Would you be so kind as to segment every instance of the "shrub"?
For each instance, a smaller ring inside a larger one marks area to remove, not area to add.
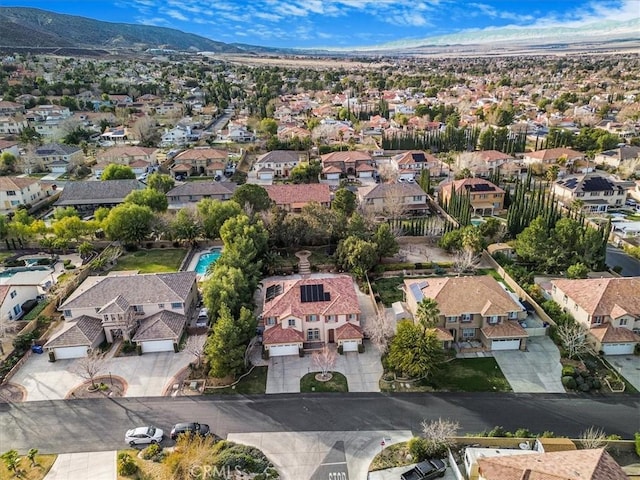
[[[519,438],[528,438],[533,437],[533,435],[528,429],[524,428],[520,428],[515,431],[514,436],[514,437]]]
[[[66,259],[63,261],[63,265],[66,267],[71,264],[71,260],[70,259]]]
[[[77,267],[73,264],[69,264],[64,267],[66,271],[67,270],[73,270]]]
[[[256,448],[245,445],[241,445],[226,441],[222,441],[217,443],[213,450],[215,459],[215,466],[219,468],[229,467],[233,468],[237,467],[248,473],[260,473],[265,471],[271,464],[262,452]]]
[[[580,375],[584,378],[586,379],[587,378],[590,376],[590,372],[586,370],[582,370],[581,372],[580,370]]]
[[[550,431],[544,431],[541,436],[541,438],[555,438],[555,436],[554,432]]]
[[[598,390],[602,388],[602,384],[600,380],[599,379],[594,377],[593,380],[592,388]]]
[[[130,476],[136,474],[138,470],[138,466],[133,459],[128,453],[123,452],[118,455],[118,474],[124,476]]]
[[[589,383],[585,382],[578,386],[578,389],[583,392],[588,392],[590,389]]]
[[[505,430],[502,426],[496,426],[486,434],[489,437],[505,437],[507,436],[507,432]]]
[[[337,349],[338,354],[342,355],[344,353],[343,346],[344,345],[339,345]]]
[[[426,439],[419,437],[412,437],[407,443],[408,450],[411,455],[414,462],[421,462],[427,458],[428,445]]]
[[[162,447],[157,444],[151,444],[142,451],[142,457],[146,460],[160,461],[159,460],[162,453]]]
[[[365,348],[364,344],[360,343],[362,344],[358,344],[358,352],[360,353],[364,353],[365,349]]]
[[[584,361],[584,364],[587,369],[592,372],[596,370],[597,370],[597,362],[593,361],[595,360],[588,359]]]
[[[634,435],[635,443],[635,450],[636,454],[640,457],[640,432],[636,432]]]
[[[585,378],[580,375],[578,375],[574,377],[576,382],[578,386],[583,384],[584,382],[585,384]]]
[[[265,360],[269,360],[269,350],[268,350],[263,347],[262,354],[262,359]]]
[[[562,383],[565,388],[570,389],[575,389],[577,385],[575,378],[571,376],[563,376],[562,379]]]
[[[562,375],[563,377],[568,376],[574,376],[575,372],[575,368],[574,367],[570,365],[567,365],[562,368]]]

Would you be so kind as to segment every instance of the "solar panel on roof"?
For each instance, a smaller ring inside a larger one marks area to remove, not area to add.
[[[410,288],[416,301],[416,302],[420,302],[424,297],[424,296],[422,292],[420,284],[415,283],[410,285]]]
[[[282,293],[282,287],[280,284],[277,284],[267,287],[265,299],[268,302],[274,298]]]
[[[317,302],[322,301],[330,301],[330,292],[324,292],[324,286],[321,284],[313,284],[311,285],[304,285],[300,286],[301,303]]]
[[[600,177],[588,177],[583,183],[583,191],[587,192],[598,191],[606,191],[613,190],[613,186],[606,178]]]
[[[413,161],[416,162],[425,162],[425,157],[424,153],[413,153],[412,156]]]

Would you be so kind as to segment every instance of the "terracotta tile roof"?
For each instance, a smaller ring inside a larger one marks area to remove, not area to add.
[[[132,340],[136,342],[142,341],[159,340],[173,340],[178,342],[186,325],[186,318],[184,315],[165,310],[159,312],[142,320],[139,327]]]
[[[507,338],[517,338],[528,337],[528,334],[524,328],[520,326],[518,322],[514,321],[506,321],[502,323],[494,325],[489,325],[481,329],[482,333],[489,339]]]
[[[198,160],[207,160],[220,159],[226,162],[228,158],[228,154],[226,151],[217,149],[209,148],[194,148],[182,152],[175,157],[175,162],[178,163],[188,162]]]
[[[0,177],[0,191],[21,190],[34,184],[38,183],[38,179],[31,178],[25,177],[6,177],[2,176],[4,177]],[[74,181],[69,183],[75,183]]]
[[[0,150],[8,149],[8,148],[19,145],[17,141],[12,141],[0,139]]]
[[[324,167],[322,171],[323,174],[337,173],[341,173],[342,171],[340,168],[334,165],[329,165],[325,167]]]
[[[589,333],[599,340],[602,343],[619,343],[640,342],[640,336],[636,334],[631,330],[623,327],[613,327],[610,323],[602,326],[589,329]]]
[[[304,155],[305,159],[307,154],[303,152],[280,150],[274,150],[259,156],[256,161],[256,165],[258,165],[266,163],[271,162],[275,164],[282,163],[296,163],[300,161],[300,155]]]
[[[437,328],[429,329],[435,331],[436,337],[438,341],[444,342],[449,341],[454,341],[453,337],[449,332],[444,329],[440,327],[435,327]]]
[[[9,291],[12,287],[11,285],[0,285],[0,305],[2,304],[5,298]]]
[[[565,279],[558,279],[551,282],[555,286],[583,309],[591,316],[612,316],[626,313],[636,316],[640,316],[640,277],[627,277],[625,278],[612,278],[578,279],[573,280]]]
[[[477,192],[480,193],[504,193],[504,190],[485,179],[473,177],[475,178],[467,178],[448,182],[440,187],[450,191],[453,187],[457,193],[467,190],[471,191],[473,193]],[[478,186],[488,186],[479,188],[485,188],[482,190],[478,189]],[[487,187],[490,190],[486,190]]]
[[[282,319],[286,316],[291,315],[301,318],[307,315],[316,314],[325,315],[360,314],[360,308],[352,277],[345,275],[326,278],[308,278],[300,280],[281,281],[269,282],[265,284],[264,289],[265,294],[269,286],[281,284],[282,293],[270,301],[265,303],[263,311],[263,317],[274,317]],[[309,302],[301,303],[300,287],[306,285],[316,285],[322,284],[325,292],[330,294],[330,301]]]
[[[335,334],[336,340],[363,339],[363,335],[360,327],[350,323],[346,323],[336,329]]]
[[[361,164],[360,164],[356,167],[356,171],[375,171],[375,168],[369,164],[363,163]]]
[[[322,161],[323,165],[327,163],[341,162],[350,163],[361,161],[370,161],[372,160],[371,156],[367,153],[358,151],[341,151],[337,152],[332,152],[321,156]]]
[[[206,166],[205,170],[210,171],[221,170],[221,171],[225,169],[226,165],[224,162],[218,161],[214,161]]]
[[[135,157],[150,157],[158,150],[154,148],[135,146],[115,146],[97,154],[98,161],[103,161],[116,158]]]
[[[293,343],[302,343],[304,339],[302,333],[292,328],[287,328],[283,329],[281,324],[276,324],[278,325],[265,330],[263,334],[263,343],[266,345]]]
[[[496,312],[500,315],[505,315],[509,312],[522,311],[523,307],[519,304],[489,275],[482,276],[448,277],[440,277],[425,279],[413,279],[403,281],[408,295],[415,295],[410,285],[419,284],[419,289],[423,297],[436,299],[441,315],[448,316],[459,316],[464,313],[479,314],[483,311],[487,311],[487,302],[491,303],[491,312]]]
[[[407,198],[405,197],[423,196],[427,195],[417,183],[410,183],[386,183],[376,184],[373,188],[366,190],[367,186],[363,188],[362,192],[366,192],[361,197],[365,199],[372,199],[379,198],[384,199],[398,197]],[[411,204],[406,206],[411,207]]]
[[[289,205],[295,203],[308,203],[312,202],[325,203],[329,203],[331,199],[329,185],[325,184],[280,184],[276,185],[265,185],[264,187],[271,199],[278,205]]]
[[[408,152],[401,153],[393,157],[394,161],[399,165],[403,166],[408,165],[412,165],[417,163],[422,164],[435,163],[439,163],[439,160],[434,156],[428,153],[421,151],[417,150],[407,151]],[[420,161],[416,161],[415,156],[421,159]]]
[[[102,321],[98,318],[82,315],[76,320],[69,322],[59,334],[49,340],[45,345],[46,348],[78,346],[91,346],[103,332]]]
[[[477,152],[481,159],[487,162],[504,159],[507,160],[514,160],[514,157],[508,154],[495,150],[486,150]]]
[[[559,147],[561,148],[546,149],[528,153],[526,155],[527,157],[539,160],[542,162],[546,162],[556,160],[562,156],[566,155],[568,160],[585,157],[583,153],[567,148]]]
[[[602,448],[523,455],[486,457],[478,459],[479,472],[484,479],[490,480],[625,480],[629,477],[608,453]]]

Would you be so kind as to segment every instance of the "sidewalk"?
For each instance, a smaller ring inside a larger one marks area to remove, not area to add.
[[[44,480],[74,480],[81,479],[104,480],[117,480],[116,455],[115,451],[108,452],[89,452],[65,454],[59,454],[48,474],[46,475]]]

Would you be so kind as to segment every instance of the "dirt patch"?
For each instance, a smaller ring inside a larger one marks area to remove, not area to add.
[[[92,383],[89,381],[85,382],[73,390],[68,394],[67,399],[82,399],[93,398],[116,397],[122,397],[125,395],[127,387],[127,382],[121,377],[110,375],[112,376],[103,376],[95,378],[95,383],[101,387],[94,391],[90,388]]]
[[[26,397],[26,393],[23,387],[15,384],[9,383],[0,386],[0,402],[12,403],[25,401]]]

